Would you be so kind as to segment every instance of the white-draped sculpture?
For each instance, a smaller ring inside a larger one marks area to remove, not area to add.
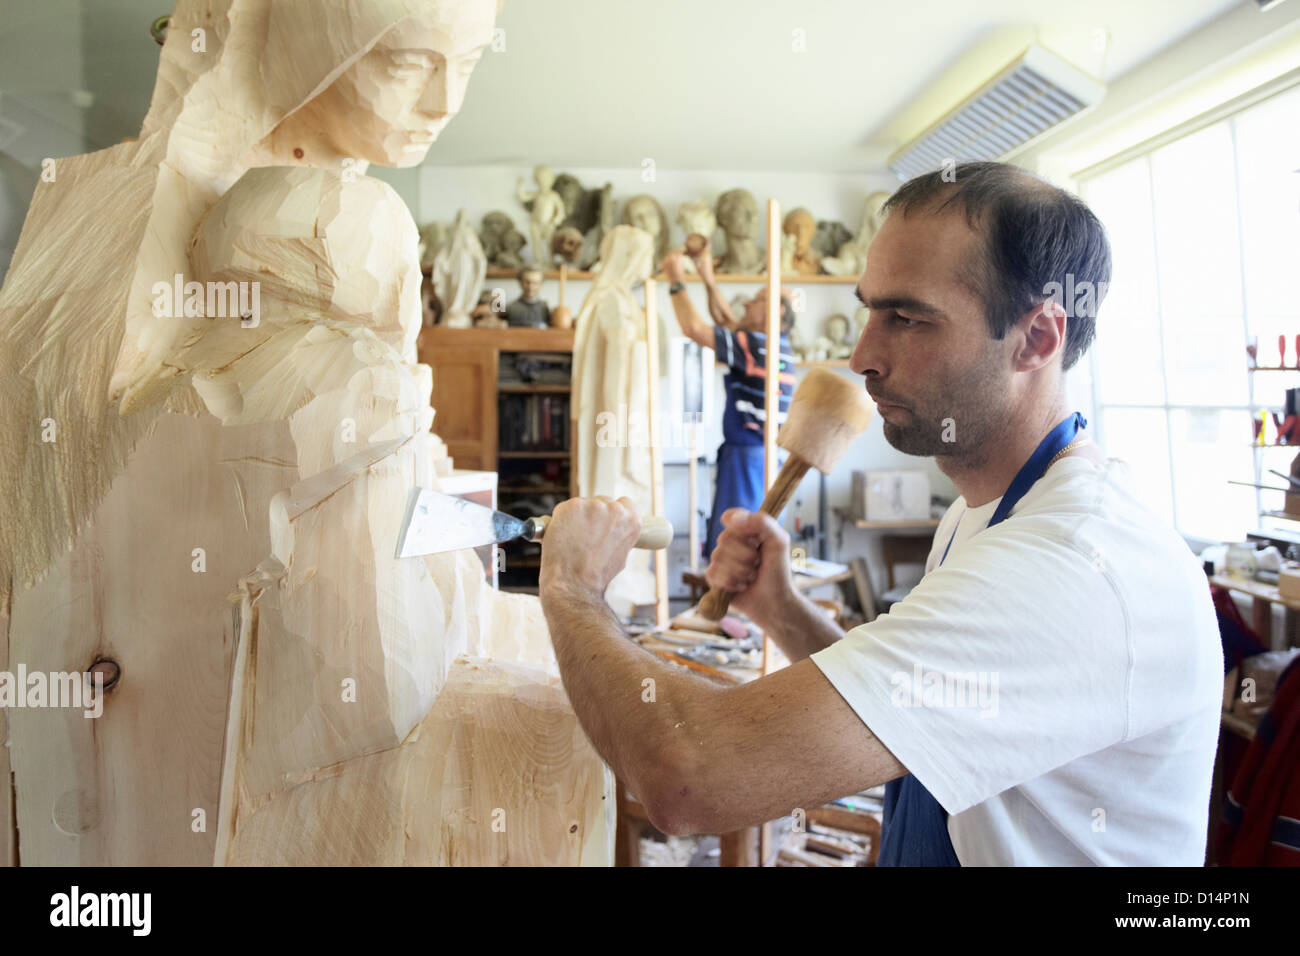
[[[472,311],[477,304],[486,274],[486,256],[478,236],[462,208],[458,213],[448,238],[434,255],[431,277],[443,309],[440,325],[467,329],[473,325]]]
[[[600,251],[600,269],[575,319],[573,390],[575,405],[578,490],[579,496],[631,497],[643,515],[651,512],[651,466],[649,424],[649,382],[646,315],[633,289],[651,275],[654,264],[654,236],[632,225],[619,225],[603,238]],[[626,617],[633,606],[655,603],[654,580],[649,551],[634,549],[624,569],[612,580],[605,598],[615,612]]]

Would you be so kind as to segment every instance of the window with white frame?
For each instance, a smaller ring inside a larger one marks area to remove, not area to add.
[[[1089,368],[1098,439],[1110,455],[1128,460],[1141,491],[1185,536],[1232,541],[1259,527],[1286,527],[1300,533],[1300,524],[1260,515],[1283,508],[1283,493],[1228,483],[1234,481],[1282,487],[1287,482],[1269,471],[1287,472],[1300,447],[1257,446],[1252,426],[1267,412],[1266,443],[1277,442],[1272,413],[1282,414],[1286,389],[1300,386],[1300,304],[1295,287],[1300,278],[1300,86],[1296,86],[1080,182],[1080,192],[1107,229],[1113,256],[1112,284],[1101,310]],[[1246,345],[1257,341],[1257,365],[1284,369],[1251,371]]]

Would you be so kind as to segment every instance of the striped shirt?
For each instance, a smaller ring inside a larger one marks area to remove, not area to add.
[[[762,444],[765,417],[766,333],[741,331],[714,326],[714,348],[717,361],[727,366],[729,370],[724,380],[727,395],[723,421],[724,441],[743,444]],[[779,371],[779,402],[778,427],[784,423],[795,386],[795,360],[787,334],[780,336]]]

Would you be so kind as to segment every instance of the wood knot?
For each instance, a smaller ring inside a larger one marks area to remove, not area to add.
[[[304,151],[300,148],[296,148],[292,151],[295,158],[300,159],[304,157]]]
[[[108,691],[115,687],[121,677],[121,668],[117,662],[106,658],[98,658],[90,666],[87,673],[93,682],[95,674],[102,674],[103,690]]]

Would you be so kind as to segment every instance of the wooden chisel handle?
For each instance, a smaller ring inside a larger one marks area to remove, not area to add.
[[[673,539],[673,529],[671,524],[665,517],[650,515],[641,517],[642,529],[633,547],[648,550],[658,550],[666,548]],[[533,525],[534,533],[528,540],[535,541],[541,540],[551,519],[550,514],[529,519]]]
[[[766,494],[760,510],[774,517],[779,515],[809,469],[811,464],[791,452],[775,481]],[[734,593],[720,588],[710,588],[699,603],[699,614],[707,619],[717,621],[726,615]]]

